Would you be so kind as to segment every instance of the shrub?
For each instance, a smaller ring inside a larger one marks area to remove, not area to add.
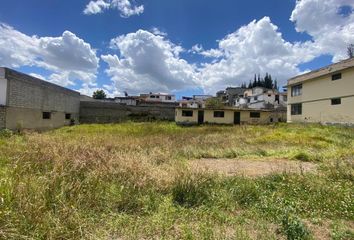
[[[301,240],[310,239],[310,232],[300,219],[297,217],[288,212],[286,212],[283,217],[281,223],[282,231],[286,236],[288,240]]]
[[[294,159],[302,161],[306,161],[305,162],[312,160],[309,158],[311,158],[309,154],[305,152],[301,152],[297,153],[294,157]]]
[[[215,178],[205,174],[201,173],[191,174],[193,173],[187,173],[177,178],[176,182],[172,185],[172,191],[173,201],[178,204],[185,207],[196,207],[202,205],[206,203],[212,199],[212,193],[215,189],[217,184]]]

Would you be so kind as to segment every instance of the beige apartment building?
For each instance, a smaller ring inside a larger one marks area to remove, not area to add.
[[[288,122],[310,122],[329,123],[350,124],[354,124],[354,57],[322,68],[293,78],[287,81],[288,95],[287,118]]]

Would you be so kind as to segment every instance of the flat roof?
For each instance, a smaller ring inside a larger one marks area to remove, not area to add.
[[[219,108],[199,108],[183,107],[179,107],[179,106],[175,108],[177,109],[184,110],[206,110],[219,111],[223,111],[227,110],[232,111],[251,111],[260,112],[258,111],[265,112],[269,112],[278,111],[275,109],[260,109],[242,108],[235,108],[231,107]]]
[[[301,75],[299,75],[288,80],[288,86],[292,85],[309,80],[323,76],[328,74],[332,74],[339,71],[353,67],[354,67],[354,58],[351,58],[344,60],[321,68]]]

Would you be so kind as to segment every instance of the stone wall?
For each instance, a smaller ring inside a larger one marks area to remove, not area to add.
[[[0,106],[0,129],[1,129],[5,128],[6,124],[5,126],[5,118],[6,108],[2,106]]]
[[[121,104],[115,103],[104,102],[94,101],[82,101],[80,105],[80,123],[115,123],[127,121],[144,121],[159,120],[174,121],[175,117],[175,105],[171,104],[158,104],[156,105],[150,104],[135,106],[129,106]]]

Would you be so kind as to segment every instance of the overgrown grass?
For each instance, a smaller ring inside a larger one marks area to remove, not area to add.
[[[316,231],[310,228],[325,226],[330,239],[349,239],[353,236],[354,214],[353,158],[354,154],[354,129],[342,127],[313,125],[294,125],[280,124],[268,126],[245,126],[231,127],[225,126],[179,127],[172,123],[125,123],[117,125],[84,125],[64,128],[44,133],[24,133],[20,135],[5,131],[0,133],[0,239],[142,239],[307,239],[316,238]],[[197,158],[224,158],[261,159],[282,158],[315,162],[321,167],[317,174],[279,174],[257,178],[219,176],[208,173],[192,172],[187,167],[187,161]]]

